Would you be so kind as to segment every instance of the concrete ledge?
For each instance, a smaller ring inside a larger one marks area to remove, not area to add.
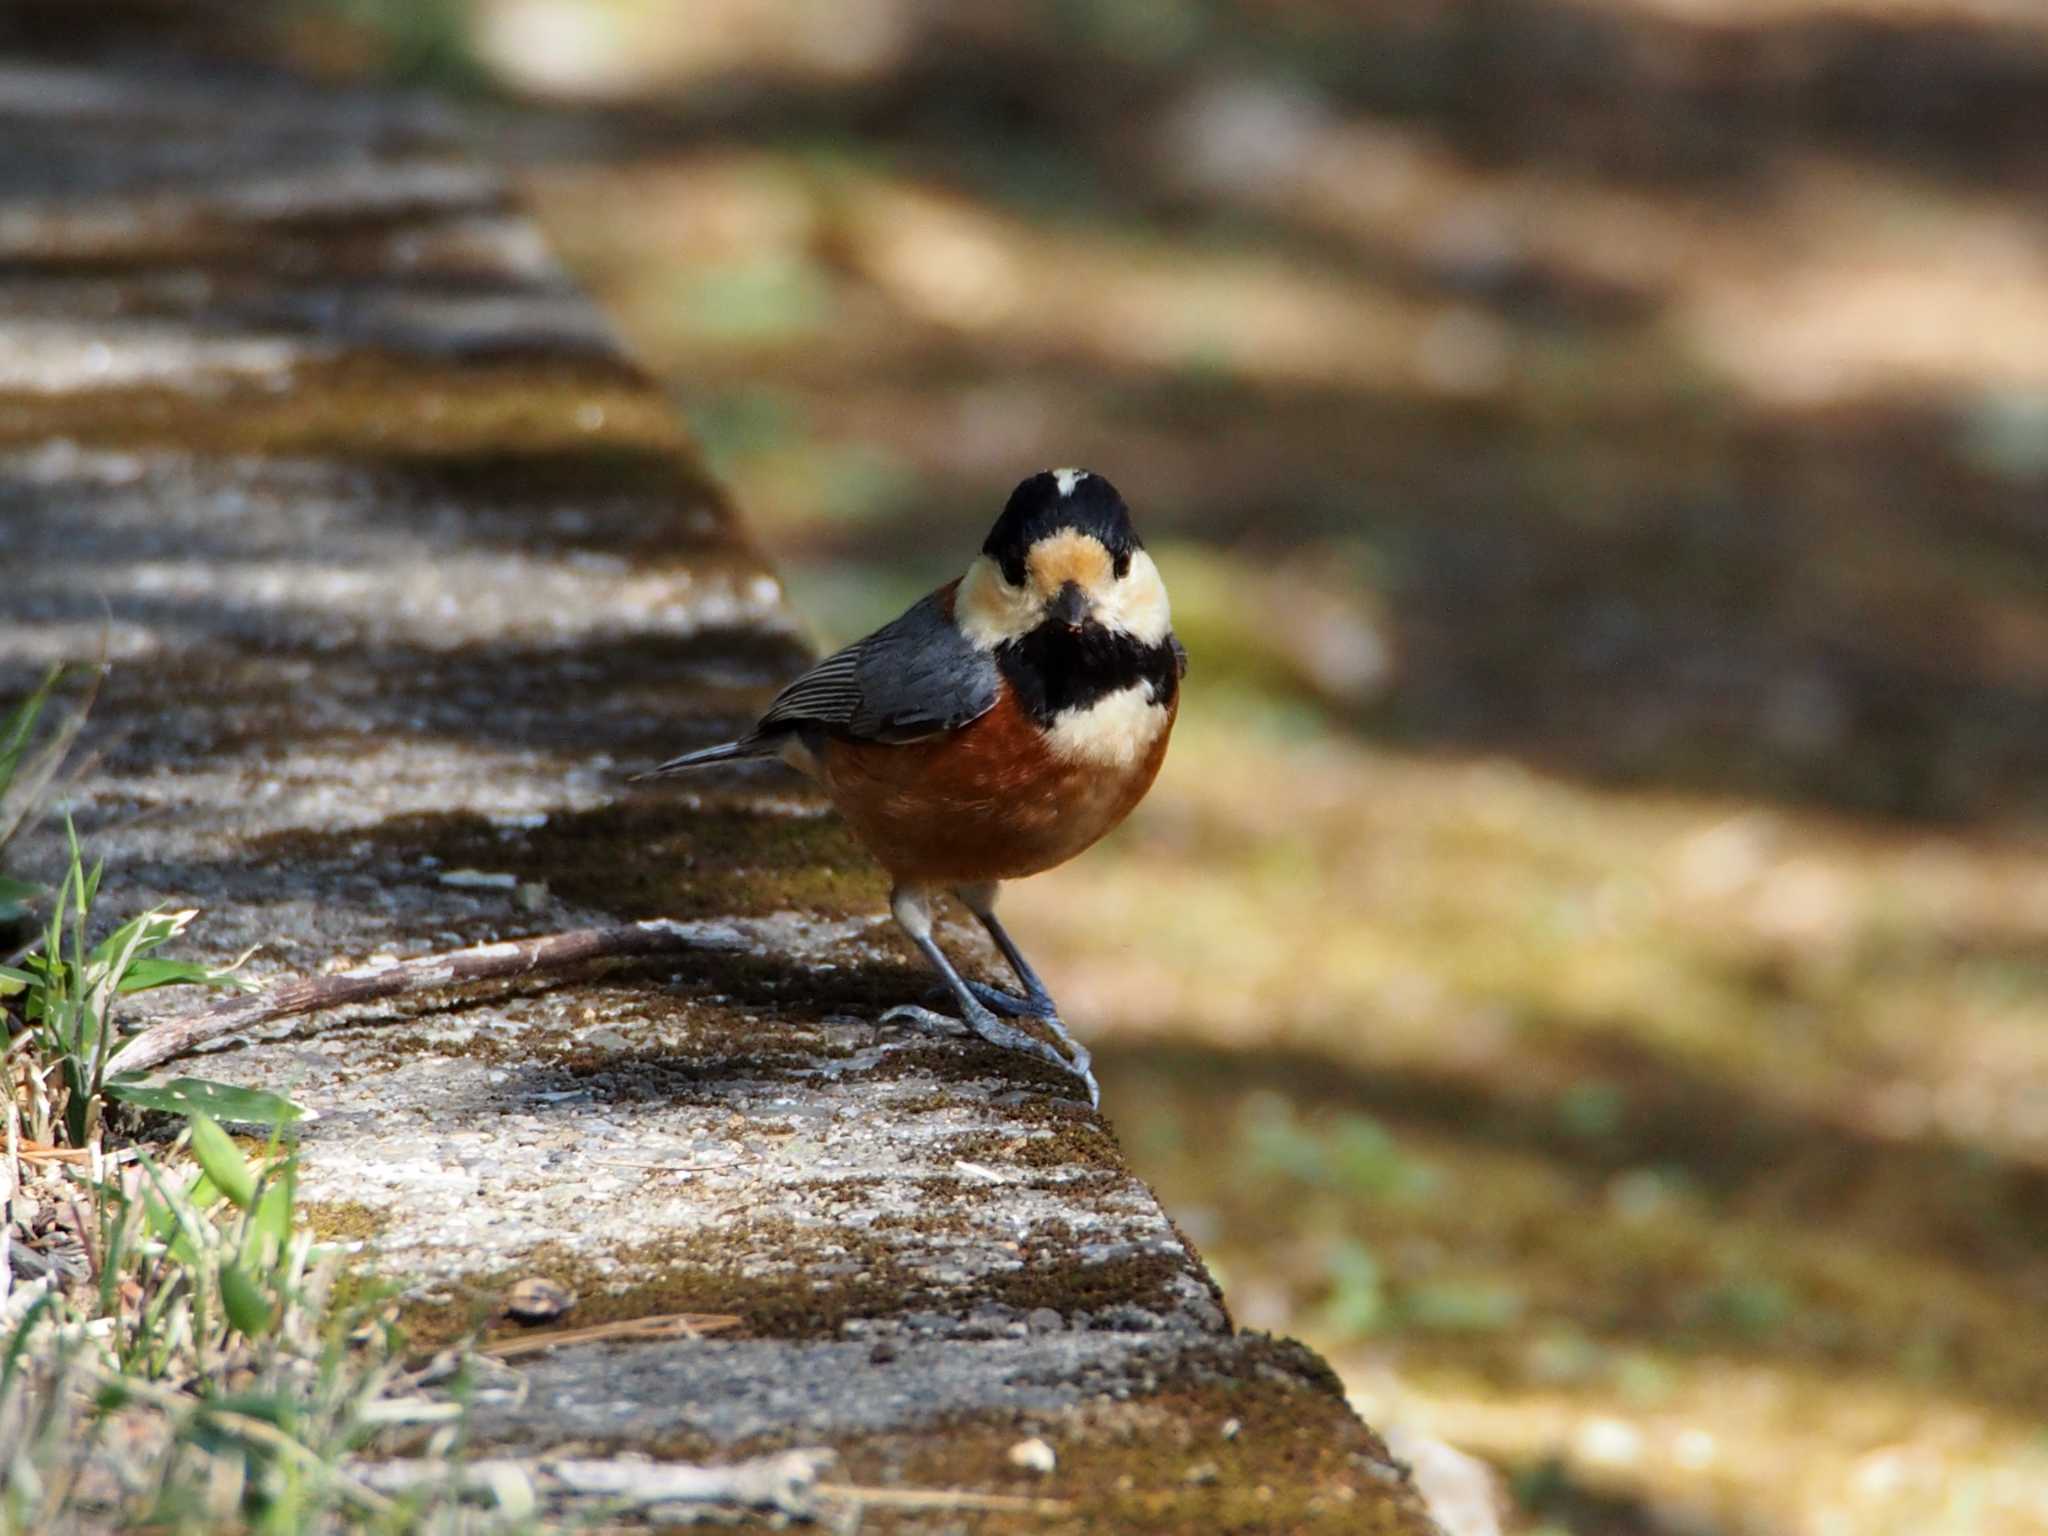
[[[570,1324],[689,1309],[739,1314],[743,1327],[716,1339],[570,1346],[519,1365],[520,1390],[483,1394],[479,1446],[629,1449],[702,1458],[824,1442],[862,1479],[1060,1494],[1077,1505],[1068,1529],[1428,1531],[1406,1478],[1305,1350],[1233,1332],[1206,1272],[1069,1082],[978,1044],[877,1030],[872,1019],[928,982],[882,921],[882,881],[812,795],[775,769],[629,791],[623,771],[740,725],[805,656],[775,580],[664,408],[550,260],[499,179],[452,146],[456,127],[432,104],[163,66],[0,68],[0,568],[0,688],[27,682],[47,660],[109,654],[77,824],[109,866],[108,902],[202,907],[195,942],[217,956],[260,943],[259,976],[660,914],[695,924],[689,953],[272,1029],[208,1058],[206,1074],[286,1090],[319,1113],[303,1132],[303,1191],[318,1231],[405,1283],[404,1308],[425,1341],[494,1322],[510,1284],[547,1277],[577,1295]],[[1055,1449],[1052,1472],[1020,1469],[1007,1451],[1033,1433]],[[900,1529],[958,1528],[961,1516],[900,1513]]]

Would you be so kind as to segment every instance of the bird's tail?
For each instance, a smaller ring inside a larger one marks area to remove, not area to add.
[[[757,735],[750,736],[689,752],[668,760],[645,772],[631,776],[633,782],[672,774],[703,766],[730,761],[751,759],[775,755],[776,746]]]

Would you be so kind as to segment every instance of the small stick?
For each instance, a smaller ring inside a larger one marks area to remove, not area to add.
[[[568,1328],[486,1342],[473,1347],[475,1353],[501,1362],[571,1344],[612,1340],[693,1339],[741,1325],[742,1319],[737,1315],[675,1313]]]
[[[910,1510],[951,1510],[1059,1515],[1073,1511],[1072,1501],[1049,1497],[982,1493],[941,1489],[900,1488],[820,1482],[814,1490],[822,1497],[847,1501],[870,1507]]]
[[[347,1005],[491,980],[560,971],[595,960],[730,947],[723,925],[697,925],[662,918],[628,924],[577,930],[368,965],[333,975],[296,978],[198,1012],[174,1017],[147,1028],[122,1047],[107,1065],[107,1075],[142,1071],[178,1057],[207,1042],[276,1021]]]
[[[76,1164],[88,1164],[91,1160],[91,1149],[86,1147],[68,1147],[48,1146],[31,1141],[24,1141],[18,1148],[15,1155],[21,1162],[56,1162]]]

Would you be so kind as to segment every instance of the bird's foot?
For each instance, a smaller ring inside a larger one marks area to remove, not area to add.
[[[881,1023],[904,1022],[929,1033],[951,1033],[962,1027],[989,1044],[1041,1059],[1078,1079],[1086,1088],[1091,1107],[1100,1107],[1100,1090],[1092,1071],[1092,1058],[1088,1050],[1070,1035],[1056,1014],[1025,1013],[1045,1024],[1067,1050],[1064,1054],[1057,1046],[1001,1020],[978,1000],[958,1018],[916,1005],[903,1005],[891,1009],[881,1016]],[[971,984],[978,995],[982,989],[978,984]]]
[[[964,983],[977,999],[996,1014],[1003,1017],[1056,1021],[1058,1016],[1057,1006],[1049,996],[1020,996],[990,984],[969,980]],[[934,1003],[949,1003],[955,1000],[949,988],[933,988],[928,995]]]
[[[952,1035],[971,1032],[959,1019],[919,1005],[900,1005],[891,1008],[880,1016],[879,1024],[904,1023],[927,1034]]]

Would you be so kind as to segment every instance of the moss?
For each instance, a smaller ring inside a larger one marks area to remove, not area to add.
[[[879,1083],[929,1077],[943,1082],[976,1083],[994,1076],[1015,1082],[1035,1099],[1048,1097],[1066,1104],[1082,1114],[1091,1114],[1082,1098],[1083,1090],[1073,1077],[1042,1061],[975,1041],[962,1041],[957,1045],[909,1045],[890,1052],[879,1063],[857,1075],[861,1082]]]
[[[325,1243],[367,1241],[380,1236],[390,1226],[390,1216],[384,1211],[357,1201],[300,1201],[297,1207],[298,1216],[317,1241]]]
[[[537,828],[505,828],[472,813],[426,813],[391,817],[371,828],[338,833],[293,831],[267,834],[248,843],[249,857],[307,864],[346,863],[355,868],[379,854],[413,871],[420,884],[434,884],[441,868],[486,868],[544,884],[559,898],[630,919],[661,916],[683,919],[802,911],[833,915],[882,907],[886,881],[837,819],[765,812],[741,802],[708,801],[694,807],[672,798],[648,796],[578,813],[560,813]],[[719,964],[730,974],[785,981],[791,974],[785,965],[769,974],[743,956],[725,956]]]
[[[838,1442],[842,1479],[855,1484],[963,1489],[1057,1499],[1072,1506],[1066,1514],[976,1514],[975,1531],[1185,1536],[1283,1531],[1371,1536],[1425,1536],[1432,1530],[1412,1485],[1398,1473],[1382,1441],[1351,1413],[1326,1366],[1299,1344],[1252,1334],[1180,1351],[1167,1359],[1153,1389],[1119,1401],[1102,1399],[1053,1415],[960,1416],[901,1433],[864,1435]],[[639,1451],[670,1460],[727,1459],[783,1449],[788,1441],[768,1436],[728,1446],[683,1433],[605,1445],[607,1452]],[[1019,1438],[1036,1434],[1054,1446],[1058,1461],[1053,1474],[1033,1475],[1008,1460]],[[930,1531],[930,1516],[878,1508],[864,1511],[862,1530]]]
[[[1007,1461],[1023,1427],[1015,1424],[961,1424],[922,1435],[885,1437],[845,1447],[848,1479],[1021,1493],[1069,1500],[1074,1509],[1066,1516],[984,1516],[976,1530],[1109,1533],[1338,1532],[1377,1536],[1421,1536],[1432,1529],[1410,1484],[1394,1479],[1385,1447],[1318,1383],[1301,1379],[1291,1348],[1255,1338],[1185,1360],[1156,1394],[1124,1404],[1086,1409],[1059,1422],[1030,1426],[1054,1445],[1059,1463],[1051,1476],[1033,1477]],[[878,1530],[922,1529],[915,1519],[884,1517],[873,1522]],[[1222,1427],[1234,1419],[1237,1433],[1225,1439]]]
[[[1136,1182],[1114,1138],[1086,1106],[1053,1099],[1020,1100],[1011,1113],[1049,1128],[1039,1134],[1016,1135],[985,1131],[945,1138],[934,1146],[936,1159],[1059,1173],[1058,1185],[1064,1199],[1079,1206],[1132,1189]],[[935,1175],[918,1180],[920,1190],[930,1199],[959,1198],[973,1188],[952,1175]]]
[[[967,1205],[947,1205],[911,1214],[884,1212],[873,1217],[867,1224],[867,1230],[874,1233],[901,1233],[920,1238],[979,1239],[985,1230],[971,1218]]]
[[[879,1192],[889,1187],[895,1181],[876,1175],[815,1180],[803,1186],[806,1208],[814,1210],[827,1210],[871,1199]]]
[[[362,351],[331,360],[304,359],[291,370],[293,389],[276,391],[269,381],[226,380],[206,394],[172,387],[143,386],[70,393],[0,392],[0,443],[32,443],[58,437],[89,446],[153,447],[181,453],[319,455],[362,461],[398,454],[453,458],[493,452],[512,457],[567,451],[659,452],[672,458],[671,478],[686,476],[713,501],[709,480],[686,468],[690,460],[664,399],[629,368],[602,356],[471,359],[449,362]],[[601,420],[601,431],[585,430],[590,420]]]
[[[1018,1136],[997,1132],[975,1133],[949,1138],[937,1145],[941,1157],[987,1164],[1006,1164],[1040,1170],[1067,1168],[1078,1165],[1124,1171],[1123,1161],[1113,1139],[1099,1124],[1065,1125],[1052,1134]]]
[[[1012,1155],[1024,1139],[995,1132],[978,1132],[945,1138],[933,1147],[935,1157],[956,1161],[967,1161],[981,1164],[1014,1160]]]
[[[427,1347],[448,1341],[496,1313],[499,1295],[518,1279],[537,1275],[578,1294],[577,1323],[588,1324],[681,1311],[739,1314],[757,1336],[797,1339],[838,1337],[847,1321],[921,1311],[960,1312],[991,1300],[1024,1311],[1045,1307],[1070,1317],[1124,1305],[1160,1312],[1171,1310],[1192,1267],[1181,1253],[1138,1252],[1105,1260],[1080,1261],[1071,1229],[1041,1230],[1025,1245],[1020,1265],[982,1273],[964,1291],[925,1280],[904,1255],[929,1251],[933,1239],[977,1238],[979,1231],[960,1206],[921,1212],[913,1219],[876,1221],[865,1230],[836,1226],[822,1229],[776,1217],[665,1241],[590,1252],[559,1244],[542,1245],[506,1269],[463,1279],[449,1300],[409,1303],[402,1319],[415,1342]],[[820,1180],[806,1194],[825,1206],[843,1202],[859,1191]]]
[[[888,1112],[894,1117],[901,1118],[938,1113],[961,1107],[969,1101],[959,1096],[939,1091],[929,1093],[901,1095],[886,1100]]]
[[[281,1152],[290,1150],[298,1140],[297,1127],[285,1125],[276,1133],[230,1132],[228,1138],[253,1166],[259,1167],[267,1164]]]
[[[964,1418],[908,1434],[861,1437],[842,1446],[848,1480],[1033,1493],[1074,1501],[1074,1514],[1064,1523],[1034,1518],[1016,1528],[1109,1531],[1299,1530],[1422,1533],[1412,1490],[1394,1478],[1384,1447],[1347,1411],[1337,1379],[1317,1357],[1289,1342],[1244,1335],[1173,1352],[1153,1390],[1129,1402],[1100,1401],[1047,1423]],[[993,1302],[1023,1310],[1046,1306],[1073,1317],[1118,1305],[1167,1308],[1188,1268],[1178,1255],[1145,1254],[1107,1263],[1075,1264],[1065,1230],[1034,1246],[1018,1269],[981,1278],[968,1298],[920,1282],[886,1241],[817,1243],[815,1236],[789,1222],[776,1221],[677,1245],[645,1245],[595,1257],[552,1245],[527,1256],[516,1273],[546,1278],[580,1292],[579,1325],[670,1311],[737,1312],[754,1334],[794,1339],[838,1337],[848,1320]],[[459,1302],[409,1308],[404,1319],[416,1343],[434,1345],[489,1319],[513,1274],[472,1281]],[[727,1456],[774,1448],[776,1441],[715,1447],[689,1434],[605,1446],[671,1457]],[[1054,1477],[1035,1480],[1008,1462],[1007,1451],[1025,1431],[1051,1438],[1061,1461]],[[731,1253],[766,1247],[792,1265],[765,1276],[744,1273]],[[875,1511],[876,1529],[901,1529],[893,1514]],[[976,1529],[1010,1530],[1009,1517],[992,1517]],[[849,1262],[858,1269],[818,1279],[829,1266]]]
[[[982,1275],[975,1285],[975,1300],[990,1300],[1025,1311],[1046,1307],[1068,1318],[1117,1306],[1130,1306],[1157,1313],[1171,1312],[1177,1301],[1177,1283],[1189,1274],[1186,1260],[1179,1254],[1140,1252],[1102,1261],[1076,1263],[1071,1244],[1035,1238],[1025,1243],[1025,1261],[1019,1268]]]
[[[1027,1139],[1016,1155],[1016,1161],[1033,1168],[1057,1168],[1081,1165],[1101,1170],[1112,1170],[1122,1175],[1128,1172],[1120,1150],[1110,1133],[1099,1122],[1091,1120],[1072,1121],[1054,1128],[1047,1134]]]

